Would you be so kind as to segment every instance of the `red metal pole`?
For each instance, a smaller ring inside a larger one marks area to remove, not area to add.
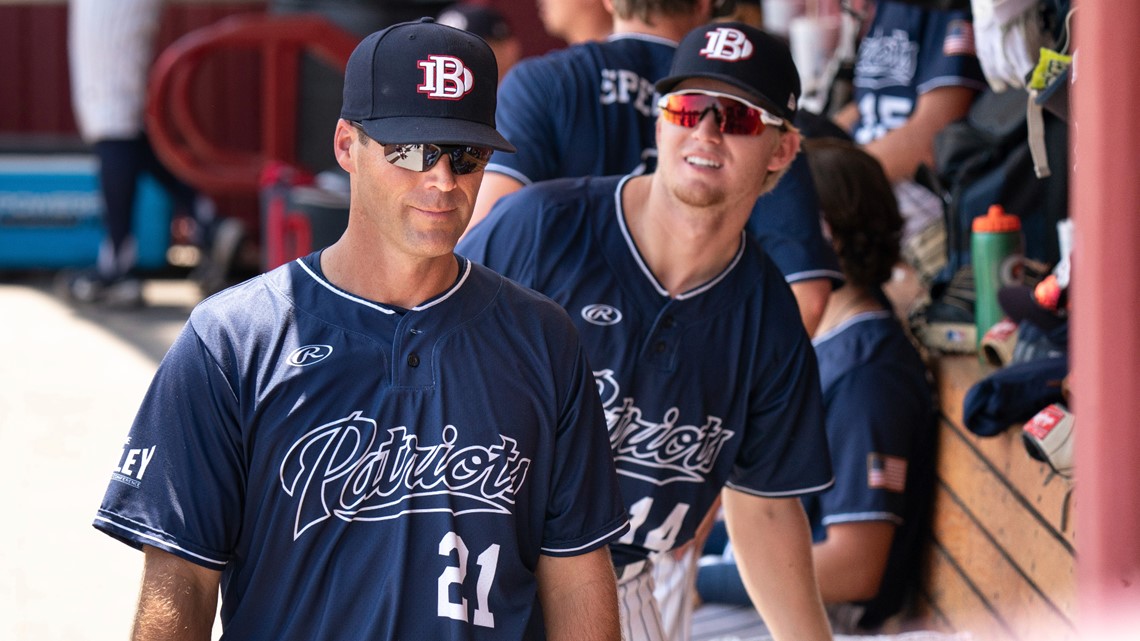
[[[1136,63],[1140,49],[1140,2],[1075,1],[1075,71],[1072,99],[1073,160],[1071,214],[1075,226],[1072,339],[1074,412],[1078,420],[1075,436],[1077,473],[1075,485],[1078,601],[1081,639],[1140,639],[1140,114],[1140,75]]]

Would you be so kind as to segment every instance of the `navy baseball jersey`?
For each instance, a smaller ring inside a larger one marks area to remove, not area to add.
[[[858,50],[854,75],[854,99],[860,114],[853,136],[857,143],[866,144],[899,127],[908,120],[920,95],[938,87],[960,86],[984,91],[987,85],[975,52],[972,19],[969,11],[936,11],[894,0],[880,0],[876,6],[874,18]]]
[[[326,281],[314,253],[201,302],[160,366],[138,414],[94,524],[98,528],[134,546],[153,545],[222,574],[222,618],[226,639],[544,639],[534,573],[540,555],[571,556],[597,549],[629,529],[609,455],[606,427],[590,368],[567,314],[552,302],[462,258],[454,287],[414,309],[396,309],[355,297]]]
[[[654,82],[668,75],[677,43],[643,34],[617,34],[602,42],[584,43],[521,61],[508,72],[499,89],[496,128],[519,149],[514,154],[496,154],[486,170],[508,175],[525,185],[556,178],[616,175],[654,170],[656,162],[655,122],[657,115]],[[806,161],[799,157],[773,191],[760,198],[748,226],[789,282],[827,277],[838,283],[843,280],[838,263],[821,230],[818,201]]]
[[[864,521],[889,521],[898,525],[879,594],[867,606],[866,616],[885,617],[897,611],[919,560],[916,556],[930,500],[936,420],[932,395],[925,366],[890,310],[858,314],[831,331],[814,338],[827,414],[827,432],[836,482],[829,491],[803,499],[816,543],[825,539],[828,525]],[[864,621],[864,625],[876,625],[879,621]]]
[[[644,559],[649,553],[668,550],[687,542],[725,484],[741,491],[769,497],[796,496],[825,489],[832,482],[816,361],[793,297],[780,273],[751,237],[742,232],[739,252],[723,272],[703,285],[671,297],[647,268],[629,234],[620,205],[620,192],[628,177],[586,178],[541,182],[500,200],[487,219],[464,238],[456,251],[551,297],[569,312],[590,358],[605,411],[623,496],[630,514],[631,531],[612,547],[617,566]]]

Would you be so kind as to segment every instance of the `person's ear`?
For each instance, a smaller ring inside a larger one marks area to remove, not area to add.
[[[771,172],[778,172],[791,163],[795,158],[800,149],[801,141],[801,134],[795,130],[790,130],[785,132],[780,133],[777,146],[771,157],[767,168]]]
[[[354,173],[353,154],[353,143],[359,134],[355,127],[347,121],[343,119],[339,119],[334,134],[334,154],[339,165],[346,171],[350,173]]]

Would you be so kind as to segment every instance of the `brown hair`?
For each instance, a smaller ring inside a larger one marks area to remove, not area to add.
[[[879,162],[872,156],[848,141],[834,138],[817,138],[804,141],[803,145],[818,195],[823,216],[829,227],[841,268],[850,284],[868,288],[876,288],[891,278],[893,266],[898,262],[903,223],[892,187]]]

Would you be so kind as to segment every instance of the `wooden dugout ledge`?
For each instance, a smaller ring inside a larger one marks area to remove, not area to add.
[[[887,630],[899,632],[918,629],[968,633],[975,641],[1004,640],[1064,641],[1076,640],[1076,591],[1074,570],[1075,526],[1071,481],[1053,474],[1048,466],[1029,457],[1022,442],[1020,424],[992,437],[979,437],[968,430],[962,423],[962,399],[973,384],[995,370],[980,363],[975,355],[946,355],[933,361],[941,405],[937,475],[931,531],[925,552],[925,579],[914,610],[890,622]]]

